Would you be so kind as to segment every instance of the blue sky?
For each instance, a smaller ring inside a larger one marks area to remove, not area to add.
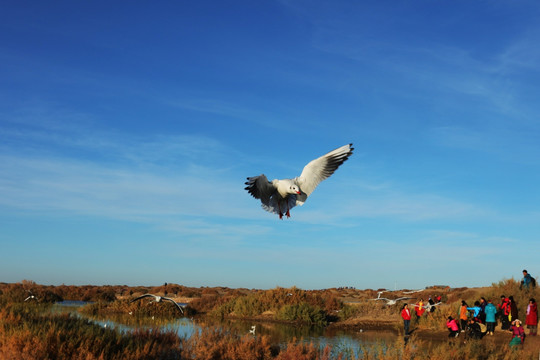
[[[0,7],[0,246],[0,281],[15,282],[27,279],[46,284],[104,284],[159,285],[167,281],[192,286],[265,288],[297,286],[306,290],[350,285],[359,288],[418,288],[431,285],[482,286],[510,277],[519,278],[524,267],[537,277],[540,227],[540,86],[540,5],[535,1],[265,1],[56,2],[4,1]],[[244,189],[245,178],[263,173],[270,179],[296,177],[310,160],[352,141],[356,152],[332,177],[320,184],[303,207],[293,208],[291,218],[282,221],[266,211]]]

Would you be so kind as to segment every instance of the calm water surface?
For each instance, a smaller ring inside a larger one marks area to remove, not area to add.
[[[248,334],[252,326],[256,325],[255,336],[260,335],[269,336],[273,343],[285,344],[294,341],[312,342],[322,347],[328,345],[332,346],[333,353],[344,352],[358,357],[358,350],[361,346],[394,342],[397,338],[396,333],[389,331],[357,331],[335,330],[322,327],[302,326],[278,323],[266,323],[235,320],[229,320],[217,322],[199,321],[195,318],[162,319],[158,318],[143,318],[127,315],[119,315],[106,318],[100,318],[88,317],[79,313],[78,308],[89,303],[80,301],[65,301],[56,304],[51,308],[51,312],[58,313],[68,313],[74,316],[85,318],[101,326],[128,332],[137,329],[150,329],[158,327],[163,330],[174,331],[181,337],[189,338],[195,332],[206,326],[220,326],[240,334]]]

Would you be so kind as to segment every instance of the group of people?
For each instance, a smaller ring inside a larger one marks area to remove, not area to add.
[[[417,320],[423,316],[427,310],[427,314],[431,313],[435,311],[437,305],[441,303],[441,296],[437,295],[433,297],[430,295],[427,303],[424,303],[424,299],[420,299],[420,301],[414,305],[414,308]],[[409,331],[411,319],[411,312],[409,308],[409,304],[404,304],[401,309],[401,316],[404,322],[404,332],[405,336],[409,336]]]
[[[512,338],[511,345],[522,344],[525,337],[525,331],[519,316],[518,308],[512,296],[507,297],[501,294],[501,302],[496,306],[489,300],[482,298],[471,307],[463,300],[459,312],[459,326],[456,319],[451,316],[447,319],[447,327],[449,331],[449,337],[457,337],[460,332],[466,332],[469,337],[479,339],[486,335],[493,335],[498,318],[501,324],[501,330],[509,330],[512,334]],[[530,336],[537,336],[538,314],[538,310],[535,298],[530,298],[526,311],[525,323],[529,331]]]
[[[486,300],[483,296],[480,300],[474,302],[474,306],[469,306],[463,299],[459,311],[459,319],[448,316],[446,324],[449,331],[449,337],[458,337],[461,332],[465,332],[468,337],[479,339],[487,335],[493,336],[498,319],[501,324],[501,330],[506,330],[512,332],[512,339],[510,345],[522,344],[525,338],[525,331],[519,316],[518,308],[513,296],[506,297],[505,295],[500,295],[501,302],[497,305],[493,304],[491,299]],[[525,324],[529,330],[529,336],[536,336],[538,325],[538,310],[535,298],[530,298],[526,309]],[[430,297],[427,303],[422,299],[414,305],[417,320],[421,318],[425,313],[429,314],[435,311],[437,305],[441,304],[441,296]],[[404,322],[404,330],[405,336],[409,336],[409,331],[411,319],[411,312],[409,308],[409,304],[404,304],[401,309],[401,316]],[[523,278],[521,281],[520,289],[528,291],[536,286],[536,280],[529,274],[527,270],[523,270]]]

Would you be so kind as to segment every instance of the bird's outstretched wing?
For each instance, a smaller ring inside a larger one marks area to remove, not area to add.
[[[331,176],[338,168],[344,162],[348,159],[354,149],[350,143],[334,150],[308,163],[304,168],[300,176],[296,178],[296,182],[300,187],[302,194],[297,196],[297,203],[303,204],[307,198],[321,182]]]
[[[423,306],[423,308],[428,309],[430,309],[436,306],[438,306],[442,304],[441,302],[437,302],[439,303],[432,304],[428,304]]]
[[[413,299],[415,298],[412,297],[401,297],[394,300],[399,301]]]
[[[276,192],[276,189],[272,183],[268,181],[267,177],[263,173],[262,175],[247,178],[248,181],[245,182],[246,187],[245,188],[255,199],[260,199],[263,204],[269,206],[270,199],[272,195]]]
[[[403,292],[403,294],[410,294],[423,291],[426,289],[417,289],[419,290],[415,290]]]
[[[172,299],[167,297],[162,297],[162,300],[164,300],[172,302],[182,313],[183,314],[184,312],[182,307],[176,302]]]
[[[152,297],[156,298],[156,296],[152,294],[145,294],[140,296],[139,296],[131,300],[130,302],[134,302],[141,299],[148,297]]]

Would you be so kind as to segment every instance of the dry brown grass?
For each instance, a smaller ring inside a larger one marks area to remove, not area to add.
[[[89,315],[107,317],[131,312],[135,315],[173,317],[179,315],[175,307],[170,303],[150,304],[143,301],[128,303],[135,295],[149,292],[161,295],[189,298],[191,312],[200,314],[209,313],[221,307],[227,315],[241,315],[241,311],[252,312],[262,319],[275,318],[283,307],[304,304],[321,309],[338,326],[364,328],[369,324],[375,329],[383,327],[401,331],[402,323],[399,313],[400,306],[386,306],[378,302],[367,300],[377,297],[377,290],[333,289],[313,291],[305,291],[298,288],[263,290],[216,288],[189,288],[173,284],[151,287],[42,286],[29,281],[16,284],[0,284],[0,359],[144,359],[148,358],[219,359],[336,359],[341,357],[345,359],[430,359],[435,360],[458,359],[538,359],[539,339],[527,339],[523,349],[512,350],[508,348],[509,337],[489,338],[466,343],[439,341],[424,341],[424,337],[413,335],[407,346],[400,337],[396,342],[359,347],[360,356],[352,350],[344,354],[332,353],[330,348],[322,349],[316,344],[306,344],[298,340],[279,347],[263,336],[243,336],[211,326],[189,339],[179,339],[175,334],[158,331],[121,334],[84,321],[65,317],[43,317],[37,313],[42,304],[22,303],[30,292],[38,296],[41,302],[51,302],[58,298],[83,300],[88,299],[103,300],[84,309]],[[501,293],[515,298],[522,320],[529,297],[540,299],[540,289],[525,291],[519,290],[519,282],[513,279],[505,279],[489,287],[475,288],[432,288],[414,295],[426,299],[428,295],[442,294],[444,303],[434,313],[424,317],[415,326],[419,334],[431,332],[446,337],[446,316],[456,316],[462,299],[471,305],[482,296],[498,304]],[[384,294],[391,298],[402,296],[403,292]]]

